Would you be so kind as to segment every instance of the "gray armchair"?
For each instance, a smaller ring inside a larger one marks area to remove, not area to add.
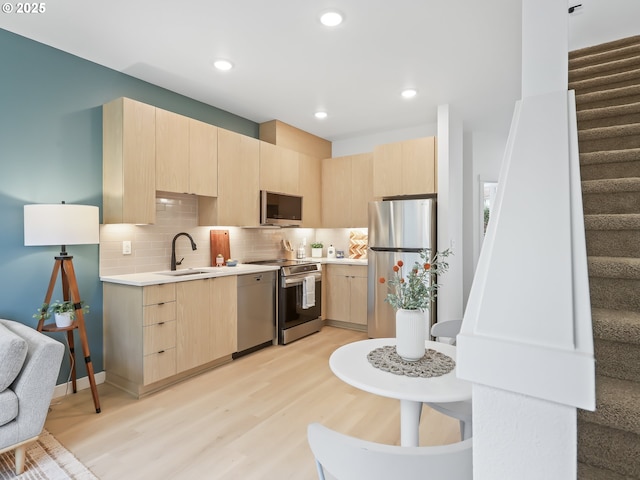
[[[0,453],[15,450],[16,474],[21,474],[24,469],[26,449],[27,444],[36,440],[42,431],[60,368],[64,350],[63,344],[50,338],[27,325],[8,320],[0,319]]]

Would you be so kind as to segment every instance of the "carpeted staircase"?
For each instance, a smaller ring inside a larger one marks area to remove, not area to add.
[[[593,412],[578,410],[578,479],[583,480],[640,479],[640,35],[571,52],[569,56],[569,89],[576,90],[581,171],[596,361],[597,410]]]

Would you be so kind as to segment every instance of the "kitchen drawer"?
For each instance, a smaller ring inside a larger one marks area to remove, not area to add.
[[[143,362],[144,376],[144,386],[171,376],[176,374],[176,348],[172,348],[160,352],[145,356]]]
[[[327,274],[334,276],[346,276],[363,277],[367,277],[367,266],[353,265],[345,265],[329,264],[331,265],[326,265],[327,269]]]
[[[148,305],[143,308],[143,325],[146,326],[164,322],[168,322],[176,320],[176,301],[171,301],[173,302],[162,303],[154,305]]]
[[[144,327],[143,340],[143,355],[147,355],[172,348],[175,348],[176,344],[176,321],[169,321],[171,322],[159,323]]]
[[[176,301],[176,294],[175,283],[168,283],[166,284],[151,285],[143,288],[143,305],[149,305],[167,302]]]

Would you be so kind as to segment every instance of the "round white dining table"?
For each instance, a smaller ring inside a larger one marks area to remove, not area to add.
[[[424,378],[399,375],[379,369],[369,363],[367,356],[371,351],[382,346],[395,345],[395,338],[379,338],[359,341],[344,345],[335,350],[330,357],[329,363],[332,371],[337,377],[346,383],[364,391],[386,397],[400,400],[401,432],[401,446],[419,446],[419,422],[423,403],[443,403],[464,401],[471,399],[471,383],[457,378],[455,368],[443,376]],[[425,341],[426,348],[436,350],[456,360],[456,347],[445,343]]]

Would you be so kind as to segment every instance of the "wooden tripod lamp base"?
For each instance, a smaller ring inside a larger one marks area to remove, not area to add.
[[[75,352],[74,345],[74,330],[78,329],[88,377],[97,414],[101,412],[99,400],[86,332],[83,309],[73,265],[72,256],[61,255],[56,257],[48,289],[44,301],[43,310],[38,323],[37,330],[43,332],[66,332],[70,352],[71,370],[73,393],[77,393]],[[51,324],[44,324],[45,313],[49,305],[59,272],[60,272],[62,280],[63,297],[64,301],[72,301],[75,309],[75,319],[69,327],[57,327],[55,323]]]

